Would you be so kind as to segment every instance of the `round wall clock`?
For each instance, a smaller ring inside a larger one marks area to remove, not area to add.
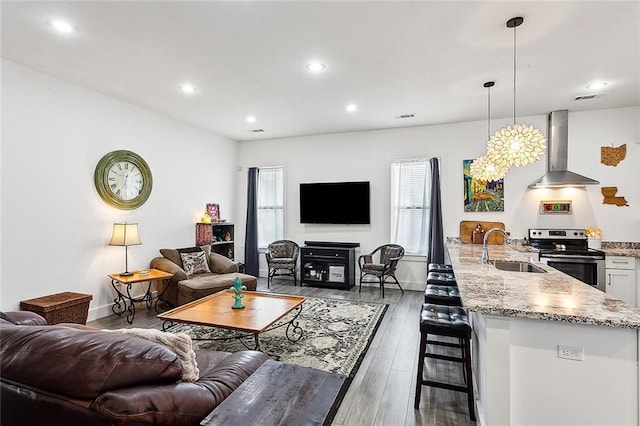
[[[152,175],[149,167],[142,157],[133,152],[125,150],[117,150],[109,153],[102,157],[95,168],[94,180],[97,191],[103,201],[112,206],[121,209],[128,210],[138,208],[147,201],[152,189]]]

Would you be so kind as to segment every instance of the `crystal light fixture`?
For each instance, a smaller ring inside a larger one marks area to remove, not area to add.
[[[497,165],[494,160],[485,155],[483,155],[473,160],[470,166],[470,175],[475,179],[483,181],[496,181],[502,179],[508,171],[509,167],[503,164]],[[490,136],[491,126],[490,122],[491,112],[491,105],[490,90],[496,83],[492,81],[483,83],[483,87],[488,89],[487,93],[488,105],[488,114],[487,127],[488,137]]]
[[[524,19],[521,17],[516,17],[508,20],[506,26],[514,29],[513,68],[513,125],[508,125],[497,131],[491,137],[487,143],[487,157],[495,166],[508,168],[512,166],[518,167],[538,161],[546,149],[546,139],[540,130],[531,125],[523,124],[516,124],[516,28],[523,23]]]

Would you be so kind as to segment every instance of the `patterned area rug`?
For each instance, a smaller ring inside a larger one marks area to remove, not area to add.
[[[286,326],[260,334],[260,349],[276,360],[344,375],[350,378],[354,376],[371,342],[388,306],[384,304],[349,301],[307,297],[300,315],[297,319],[303,331],[302,337],[295,343],[286,338]],[[208,327],[184,324],[177,324],[167,330],[174,333],[185,332],[195,339],[219,338],[232,336],[234,332]],[[202,348],[232,352],[246,349],[236,338],[227,340],[207,341],[193,341],[194,348]],[[291,313],[275,325],[286,323],[295,315]],[[249,345],[253,345],[253,337],[245,340]]]

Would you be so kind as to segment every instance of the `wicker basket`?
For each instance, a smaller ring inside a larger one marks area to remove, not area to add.
[[[49,325],[60,323],[73,323],[86,324],[88,313],[89,304],[92,299],[92,295],[69,292],[64,292],[19,302],[21,310],[31,311],[43,316]]]

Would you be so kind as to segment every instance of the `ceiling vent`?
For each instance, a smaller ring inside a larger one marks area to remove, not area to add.
[[[397,119],[406,119],[415,118],[415,113],[410,113],[412,114],[404,114],[396,116],[394,117]]]
[[[573,99],[576,101],[586,100],[590,100],[604,96],[606,94],[591,94],[589,95],[585,95],[577,96]]]

